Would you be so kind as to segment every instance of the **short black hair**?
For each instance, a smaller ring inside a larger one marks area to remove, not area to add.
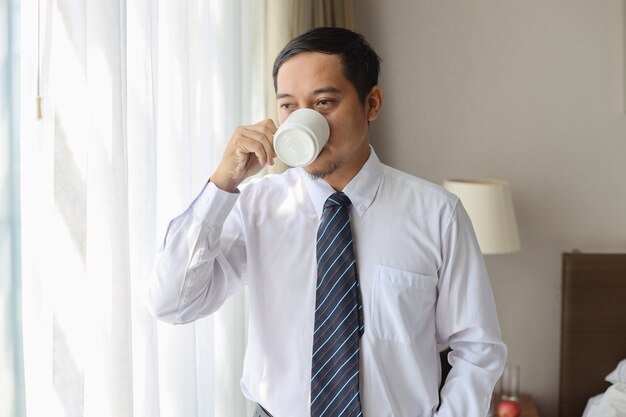
[[[315,52],[339,55],[342,63],[344,76],[353,84],[359,96],[361,102],[365,102],[367,95],[374,86],[378,84],[378,77],[380,69],[380,58],[362,35],[347,29],[331,27],[318,27],[305,32],[291,40],[282,50],[275,60],[272,73],[275,91],[277,90],[277,78],[278,72],[283,63],[296,54],[303,52]]]

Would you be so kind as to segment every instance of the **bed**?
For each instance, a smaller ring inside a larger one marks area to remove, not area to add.
[[[580,417],[603,398],[607,400],[606,396],[609,389],[616,385],[606,380],[607,376],[614,373],[622,360],[626,358],[626,253],[615,254],[607,253],[585,253],[576,252],[563,254],[563,262],[561,344],[559,402],[559,417]]]

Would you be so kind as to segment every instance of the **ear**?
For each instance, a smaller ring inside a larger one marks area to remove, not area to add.
[[[366,99],[367,117],[368,122],[375,120],[378,116],[380,112],[382,105],[384,93],[382,88],[378,85],[375,85],[370,91]]]

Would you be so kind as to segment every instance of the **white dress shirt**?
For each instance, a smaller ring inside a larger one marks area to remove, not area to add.
[[[409,417],[426,416],[485,417],[492,391],[506,360],[506,348],[501,339],[494,300],[483,259],[468,217],[458,199],[443,188],[381,164],[373,150],[368,161],[343,191],[351,200],[350,215],[363,305],[364,329],[360,352],[360,385],[364,417]],[[335,191],[322,180],[312,180],[302,168],[293,168],[282,174],[265,176],[242,187],[239,193],[226,193],[209,182],[187,211],[170,223],[163,247],[157,259],[155,277],[149,296],[150,309],[156,317],[174,324],[190,322],[216,311],[228,297],[245,285],[249,286],[249,334],[241,385],[245,396],[261,405],[275,417],[310,417],[309,403],[316,278],[316,235],[325,199]],[[453,367],[442,390],[439,411],[440,364],[437,343],[453,347],[449,359]]]

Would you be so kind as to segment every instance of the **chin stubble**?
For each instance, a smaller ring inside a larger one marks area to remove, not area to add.
[[[334,173],[339,168],[341,164],[337,162],[332,162],[330,165],[322,169],[313,170],[311,171],[307,171],[307,172],[309,176],[312,180],[323,179],[328,176]]]

